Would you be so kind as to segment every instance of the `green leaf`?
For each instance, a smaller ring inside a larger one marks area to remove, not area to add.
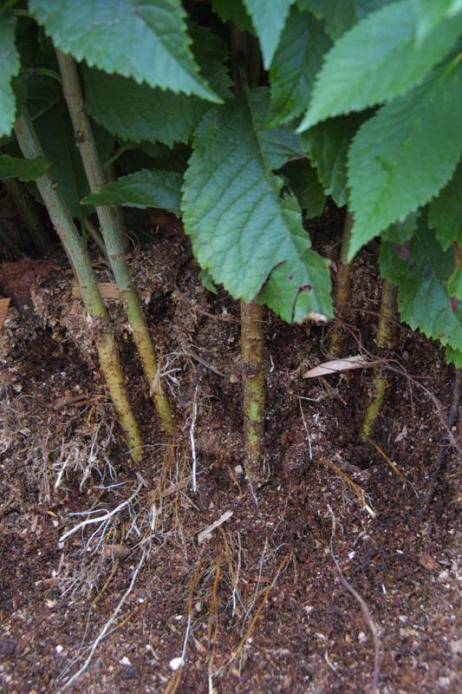
[[[445,56],[454,44],[462,29],[462,17],[444,20],[421,43],[415,40],[417,21],[413,0],[401,0],[371,14],[356,25],[338,41],[328,53],[315,85],[311,105],[299,129],[304,130],[329,117],[360,110],[403,94],[411,87],[420,82],[428,71]]]
[[[46,173],[50,165],[48,161],[43,157],[38,157],[34,159],[25,159],[14,157],[7,155],[0,155],[0,179],[18,178],[20,180],[26,182],[34,180]]]
[[[212,5],[213,9],[223,22],[233,22],[239,30],[253,33],[253,28],[252,21],[242,0],[212,0]]]
[[[300,159],[288,163],[281,171],[287,179],[291,190],[297,199],[301,207],[305,212],[307,219],[320,217],[323,211],[326,200],[323,189],[319,181],[316,170],[307,159]]]
[[[347,188],[347,156],[351,141],[363,118],[354,115],[332,119],[317,125],[302,135],[302,144],[312,163],[316,167],[319,179],[323,185],[326,195],[330,195],[340,208],[347,204],[348,193]]]
[[[0,137],[10,134],[14,123],[16,110],[15,99],[11,83],[12,78],[16,76],[19,72],[20,66],[19,56],[15,44],[15,32],[16,20],[9,12],[0,14],[0,63],[1,67],[0,78]]]
[[[150,207],[161,208],[179,216],[182,177],[175,172],[155,170],[151,171],[143,170],[120,178],[115,182],[107,184],[97,193],[88,195],[80,202],[84,205],[123,205],[131,207],[145,208]]]
[[[462,110],[462,81],[458,69],[444,67],[433,73],[425,83],[406,95],[385,106],[359,129],[349,152],[348,173],[350,191],[350,205],[355,221],[350,248],[350,259],[359,248],[394,222],[405,219],[408,214],[427,202],[445,185],[452,175],[459,159],[462,148],[462,129],[460,125],[460,114]]]
[[[396,223],[392,225],[382,233],[381,237],[384,241],[388,241],[401,246],[407,243],[415,233],[417,229],[418,219],[416,213],[411,213],[404,221]]]
[[[214,102],[220,101],[201,76],[190,49],[191,42],[186,29],[185,13],[179,0],[83,0],[61,0],[57,3],[53,0],[30,0],[29,7],[36,20],[43,25],[56,46],[80,61],[84,59],[91,66],[95,66],[109,73],[115,72],[126,77],[132,77],[138,82],[145,82],[151,86],[198,96]]]
[[[95,120],[115,135],[125,140],[137,142],[146,141],[163,143],[170,147],[177,143],[188,143],[202,116],[208,107],[202,100],[171,92],[152,88],[145,84],[138,84],[132,80],[116,75],[111,75],[95,69],[85,68],[84,72],[86,103],[86,110]]]
[[[415,11],[418,18],[417,27],[417,37],[419,41],[425,39],[428,34],[442,21],[446,18],[452,17],[462,10],[462,0],[414,0],[415,4]]]
[[[462,350],[457,350],[450,347],[447,347],[445,351],[445,359],[448,364],[453,364],[456,369],[462,369]]]
[[[298,146],[292,135],[281,130],[263,130],[268,110],[268,97],[266,89],[256,89],[208,112],[196,132],[191,159],[184,179],[182,209],[186,233],[191,237],[194,253],[201,267],[208,270],[216,283],[222,284],[236,298],[252,301],[261,291],[260,299],[287,321],[301,321],[312,312],[332,316],[328,262],[311,250],[309,238],[302,226],[300,208],[292,197],[281,198],[283,180],[272,172],[285,163]]]
[[[325,33],[321,23],[308,13],[303,13],[294,7],[291,11],[278,48],[271,65],[270,73],[271,95],[271,107],[270,126],[286,123],[300,116],[307,108],[315,78],[321,64],[323,56],[332,44]]]
[[[399,286],[398,302],[401,319],[413,329],[418,329],[426,336],[437,340],[443,345],[462,351],[462,303],[454,300],[448,289],[448,280],[454,268],[454,257],[451,251],[444,252],[429,229],[420,229],[407,247],[406,254],[389,242],[382,244],[381,261],[381,270],[383,275]]]
[[[338,38],[356,22],[357,18],[355,5],[353,0],[298,0],[298,6],[302,9],[311,11],[314,16],[320,20],[325,20],[326,29],[329,34],[334,40]]]
[[[134,80],[85,67],[84,72],[86,103],[87,112],[113,134],[125,140],[157,142],[161,142],[171,147],[176,143],[188,143],[203,115],[210,105],[202,99],[153,88],[146,84],[137,84]],[[225,66],[226,47],[223,41],[201,27],[196,27],[192,32],[195,38],[194,51],[200,64],[204,66],[204,73],[221,96],[229,96],[231,81]]]
[[[213,294],[217,295],[217,288],[210,274],[207,270],[201,269],[199,274],[199,278],[201,283],[206,290]]]
[[[435,231],[438,239],[444,249],[447,249],[454,241],[462,246],[462,162],[459,162],[453,177],[434,200],[430,203],[428,215],[429,224]]]
[[[268,70],[279,42],[291,6],[295,0],[279,0],[276,2],[265,0],[244,0],[244,3],[250,16],[261,46],[264,66]]]

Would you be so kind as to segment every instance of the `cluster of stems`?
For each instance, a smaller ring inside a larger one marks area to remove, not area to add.
[[[134,460],[140,460],[142,455],[142,440],[138,426],[127,396],[122,368],[113,330],[106,308],[99,292],[97,281],[86,248],[63,198],[50,173],[48,172],[36,179],[36,183],[51,220],[63,246],[76,277],[87,313],[94,320],[95,341],[102,373],[104,377],[120,423],[126,435],[127,442]],[[19,146],[25,158],[33,158],[44,155],[28,112],[24,110],[15,123],[15,132]]]
[[[129,401],[113,327],[101,296],[85,243],[74,222],[59,189],[54,182],[51,171],[36,179],[38,189],[75,274],[87,313],[93,320],[93,328],[100,367],[133,459],[137,461],[141,459],[143,447],[140,431]],[[163,389],[153,345],[138,296],[132,282],[126,258],[127,248],[123,216],[120,208],[109,206],[97,206],[96,210],[102,235],[88,224],[91,233],[96,236],[106,252],[150,390],[151,395],[165,431],[172,436],[175,432],[175,421],[169,401]],[[108,182],[97,149],[90,122],[86,113],[76,64],[71,57],[57,51],[57,57],[62,79],[63,90],[71,118],[75,137],[91,192],[96,194]],[[15,122],[15,133],[25,159],[44,155],[32,122],[25,109]],[[20,189],[13,185],[10,191],[34,241],[40,242],[38,220],[31,214],[31,208],[24,204]]]

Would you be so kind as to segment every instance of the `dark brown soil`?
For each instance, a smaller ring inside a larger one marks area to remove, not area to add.
[[[143,465],[136,470],[127,457],[104,390],[83,353],[76,327],[60,327],[60,313],[45,309],[30,329],[30,315],[10,311],[1,373],[0,430],[1,477],[0,676],[4,692],[50,692],[61,688],[81,667],[105,623],[113,621],[84,674],[69,687],[75,692],[371,692],[374,672],[374,644],[371,631],[375,624],[380,652],[379,687],[380,692],[462,692],[462,572],[460,512],[462,504],[461,460],[454,448],[450,449],[431,504],[425,508],[432,470],[448,435],[444,423],[451,402],[454,374],[435,345],[401,327],[397,351],[390,356],[388,397],[374,437],[377,447],[359,444],[358,434],[373,375],[366,369],[326,379],[304,380],[304,371],[323,361],[328,328],[310,325],[289,327],[268,315],[266,330],[269,357],[267,435],[268,483],[253,496],[242,477],[239,322],[237,305],[220,292],[216,298],[203,289],[183,238],[170,227],[162,231],[148,267],[135,252],[132,262],[184,436],[175,446],[167,444],[158,426],[117,303],[110,304],[118,326],[133,402],[144,429],[147,451]],[[352,320],[345,342],[345,355],[376,351],[373,338],[379,299],[374,249],[364,252],[355,264]],[[95,523],[59,542],[62,535],[90,516],[74,515],[91,509],[112,510],[138,490],[137,496],[107,526],[105,535],[93,535]],[[191,490],[191,431],[197,448],[197,494]],[[233,515],[200,544],[199,533],[227,512]],[[56,293],[62,279],[46,290],[69,303],[69,292]],[[163,249],[175,247],[171,263]],[[171,667],[184,654],[184,668]],[[75,316],[82,314],[77,302],[73,302]],[[108,279],[103,265],[99,277]]]

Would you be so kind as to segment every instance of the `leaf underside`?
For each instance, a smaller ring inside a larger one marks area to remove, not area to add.
[[[429,225],[435,230],[436,236],[444,249],[446,249],[454,242],[462,247],[462,162],[459,163],[453,177],[436,198],[429,204]]]
[[[0,14],[0,63],[1,67],[0,76],[0,137],[10,134],[14,123],[16,107],[14,94],[11,85],[12,78],[18,74],[20,66],[19,57],[15,44],[15,18],[8,13]]]
[[[214,281],[224,285],[231,295],[249,302],[260,293],[260,299],[287,321],[302,321],[312,312],[331,316],[330,281],[327,261],[311,250],[309,238],[301,223],[300,209],[294,197],[280,197],[284,181],[273,173],[296,154],[299,142],[284,130],[263,130],[263,124],[267,117],[268,99],[267,90],[257,89],[207,113],[197,131],[193,145],[193,152],[184,179],[182,209],[186,233],[191,237],[195,255],[201,266],[209,271]]]
[[[87,196],[80,202],[85,205],[123,205],[131,207],[145,208],[149,207],[165,209],[179,217],[182,179],[180,174],[170,171],[152,170],[154,171],[143,170],[120,178],[116,182],[110,183],[103,187],[99,192]]]

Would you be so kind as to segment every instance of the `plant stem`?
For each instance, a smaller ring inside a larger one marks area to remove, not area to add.
[[[328,352],[333,357],[338,357],[341,352],[343,344],[343,328],[341,323],[347,314],[350,303],[351,291],[351,281],[350,272],[351,266],[347,259],[349,246],[353,224],[353,216],[347,211],[346,213],[342,238],[340,254],[337,273],[334,299],[336,318],[336,322],[334,325],[329,337],[329,345]]]
[[[42,222],[35,203],[25,186],[15,179],[8,179],[3,182],[5,187],[13,201],[25,227],[26,227],[33,245],[38,254],[42,255],[46,253],[49,249],[50,240]]]
[[[138,426],[127,397],[122,369],[113,331],[105,306],[99,292],[95,275],[88,255],[65,202],[50,173],[47,173],[37,179],[36,183],[56,231],[63,245],[77,279],[86,310],[93,321],[93,327],[100,366],[121,425],[125,433],[132,457],[136,462],[142,459],[142,440]],[[20,147],[25,158],[33,158],[44,155],[28,113],[25,110],[15,123],[15,133]]]
[[[396,286],[387,280],[384,280],[382,288],[381,302],[376,341],[379,348],[383,351],[394,347],[396,340],[397,312],[397,293]],[[361,435],[361,441],[366,442],[371,438],[377,420],[380,414],[384,401],[387,390],[389,386],[388,379],[381,373],[379,369],[375,369],[373,382],[374,396],[365,413],[362,426]]]
[[[172,435],[175,431],[175,424],[169,401],[163,389],[152,342],[137,293],[132,283],[125,255],[127,250],[121,211],[115,207],[97,206],[96,209],[109,261],[124,307],[125,311],[150,389],[150,392],[166,432]],[[57,57],[62,78],[64,94],[72,121],[76,142],[79,148],[91,192],[96,193],[108,182],[97,150],[90,122],[84,109],[84,103],[76,64],[72,58],[57,50]]]
[[[258,484],[262,479],[262,466],[264,433],[265,387],[266,362],[265,357],[265,343],[263,329],[263,309],[256,302],[246,303],[241,301],[241,349],[243,365],[243,401],[244,435],[246,459],[246,472],[250,481]]]

